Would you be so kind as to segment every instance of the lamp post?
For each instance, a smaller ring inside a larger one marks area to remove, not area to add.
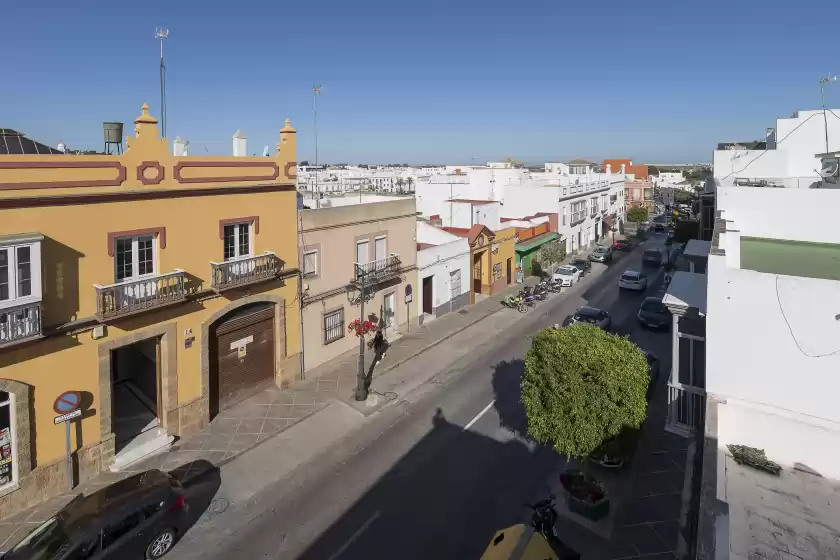
[[[352,304],[360,303],[360,314],[359,319],[360,323],[364,322],[365,302],[373,298],[373,293],[368,294],[367,283],[367,278],[368,272],[361,266],[357,263],[354,263],[356,278],[356,283],[359,287],[360,291],[358,298],[354,298],[352,289],[348,290],[348,298]],[[355,401],[365,401],[368,396],[367,378],[365,371],[365,360],[364,356],[365,348],[365,337],[360,335],[357,377],[357,385],[354,395]]]
[[[821,98],[822,110],[824,119],[825,135],[825,150],[827,154],[829,150],[828,130],[825,104],[824,97],[824,87],[829,84],[837,80],[837,76],[828,76],[821,78],[820,83]]]
[[[166,109],[165,86],[165,73],[164,50],[163,46],[164,42],[168,37],[169,32],[167,28],[159,27],[161,28],[156,28],[155,37],[160,43],[160,65],[159,69],[160,77],[160,100],[161,106],[160,110],[161,116],[161,136],[166,139]]]

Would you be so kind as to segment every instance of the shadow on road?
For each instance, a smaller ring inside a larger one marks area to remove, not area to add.
[[[390,470],[300,556],[299,560],[402,559],[442,559],[479,558],[489,543],[495,531],[528,519],[521,503],[532,496],[547,473],[556,468],[557,454],[538,448],[533,451],[523,442],[516,440],[502,442],[449,422],[439,409],[432,419],[432,429]]]
[[[532,441],[527,432],[527,418],[521,402],[521,384],[524,373],[524,361],[520,359],[499,362],[494,368],[492,379],[492,385],[495,398],[495,407],[500,421],[500,425],[524,440]]]
[[[214,498],[221,484],[221,475],[218,467],[205,460],[198,460],[179,466],[168,473],[179,480],[183,486],[187,503],[189,507],[187,531],[197,523],[204,513],[210,509],[211,513],[225,504],[215,504]]]

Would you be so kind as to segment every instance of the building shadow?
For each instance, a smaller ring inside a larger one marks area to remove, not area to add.
[[[541,484],[547,474],[557,468],[557,455],[513,439],[502,442],[448,421],[439,408],[432,420],[431,430],[300,556],[298,560],[321,560],[339,557],[343,560],[398,558],[402,560],[480,558],[497,530],[530,520],[530,512],[522,503],[540,497],[535,494],[544,490]]]
[[[204,515],[216,515],[222,513],[227,507],[227,502],[221,499],[217,501],[215,497],[221,485],[221,474],[219,468],[205,460],[198,460],[187,463],[168,472],[183,484],[186,501],[189,507],[185,533],[202,519]]]
[[[79,263],[84,254],[49,237],[45,237],[41,243],[41,262],[46,264],[42,267],[43,301],[44,314],[42,318],[45,328],[53,327],[57,325],[64,325],[80,318],[78,314],[80,309],[80,290],[87,289],[94,292],[94,286],[79,286]]]

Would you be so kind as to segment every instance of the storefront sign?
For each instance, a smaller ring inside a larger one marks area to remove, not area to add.
[[[248,344],[253,342],[253,335],[234,341],[230,343],[230,349],[233,350],[239,348],[244,348]]]

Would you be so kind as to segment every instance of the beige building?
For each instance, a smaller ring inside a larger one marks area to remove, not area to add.
[[[417,287],[416,244],[416,208],[414,198],[317,209],[301,210],[300,244],[303,275],[303,321],[305,368],[309,370],[343,353],[358,347],[359,338],[347,328],[360,314],[359,298],[363,278],[366,288],[365,315],[361,320],[368,320],[383,328],[386,336],[390,341],[410,323],[417,325],[417,295],[412,293],[411,302],[406,304],[406,290],[415,291]]]

